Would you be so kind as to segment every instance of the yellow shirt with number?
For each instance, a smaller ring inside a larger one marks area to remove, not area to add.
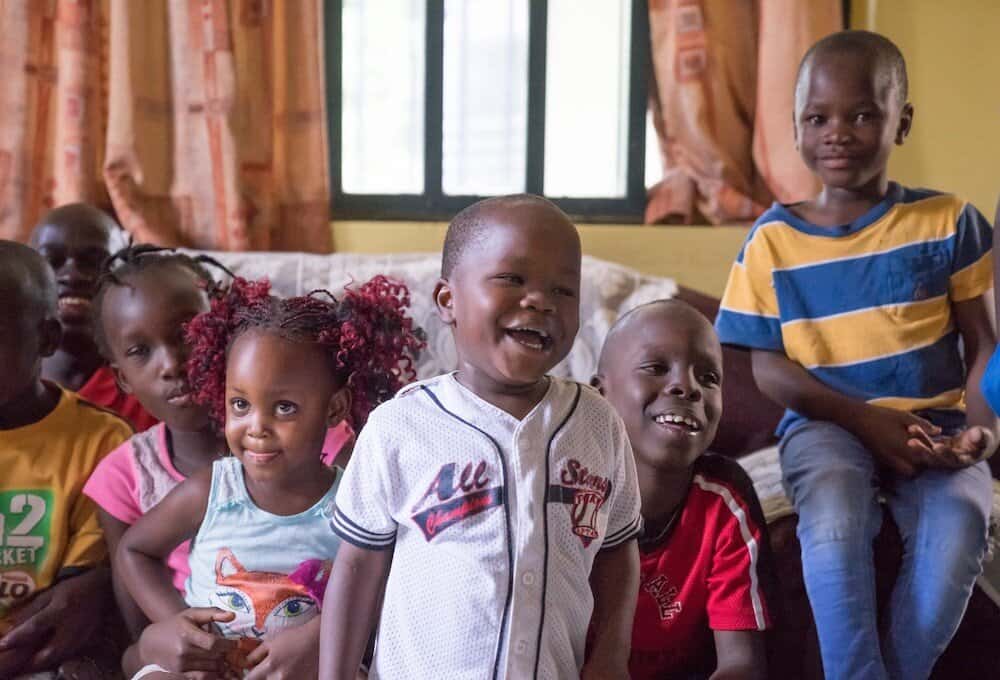
[[[28,426],[0,431],[0,594],[0,620],[27,597],[50,586],[61,569],[75,567],[91,567],[106,558],[106,548],[94,502],[82,493],[82,488],[100,459],[132,435],[131,429],[122,419],[83,400],[74,393],[62,389],[59,402],[53,411],[39,421]]]

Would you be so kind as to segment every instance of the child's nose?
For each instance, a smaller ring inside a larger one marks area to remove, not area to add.
[[[247,432],[248,436],[257,439],[261,439],[266,438],[269,430],[269,421],[263,411],[263,409],[256,409],[250,421],[250,426]]]
[[[677,372],[671,374],[666,385],[666,391],[673,396],[692,401],[698,401],[701,397],[701,390],[697,382],[690,376],[684,373]]]
[[[171,379],[178,377],[182,375],[185,362],[184,354],[172,348],[168,348],[163,351],[163,357],[161,367],[161,373],[164,378]]]
[[[849,125],[844,121],[837,119],[830,121],[825,134],[825,142],[832,144],[845,144],[851,139],[851,131]]]
[[[528,308],[540,311],[553,311],[554,307],[552,300],[552,296],[547,293],[543,290],[528,290],[522,298],[522,306]]]

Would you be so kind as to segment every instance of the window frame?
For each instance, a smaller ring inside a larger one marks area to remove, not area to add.
[[[342,20],[343,0],[324,0],[326,88],[328,119],[331,214],[336,220],[378,220],[447,221],[466,206],[489,196],[481,195],[448,195],[442,191],[444,0],[426,0],[425,42],[424,183],[422,194],[366,194],[344,193],[342,181]],[[641,223],[646,205],[645,169],[646,117],[651,66],[648,9],[647,0],[632,0],[631,8],[626,189],[626,196],[618,198],[570,198],[548,197],[576,221],[597,223]],[[548,0],[529,0],[525,192],[543,195],[545,148],[546,59]]]

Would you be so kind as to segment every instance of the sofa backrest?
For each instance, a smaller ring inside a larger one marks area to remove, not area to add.
[[[431,296],[440,273],[440,255],[435,253],[373,255],[344,253],[326,255],[265,252],[204,252],[238,275],[250,279],[268,277],[276,294],[283,296],[301,295],[317,289],[326,289],[337,295],[351,282],[362,283],[378,273],[401,280],[409,287],[411,295],[411,315],[428,335],[428,346],[417,362],[418,378],[425,378],[455,369],[456,357],[452,335],[437,316]],[[599,351],[610,326],[621,314],[638,305],[652,300],[673,297],[679,289],[673,280],[645,275],[626,267],[584,255],[582,273],[580,330],[570,354],[553,370],[554,374],[587,383],[595,371]]]

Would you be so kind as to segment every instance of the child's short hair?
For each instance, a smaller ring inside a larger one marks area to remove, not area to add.
[[[352,397],[351,424],[359,430],[372,409],[395,394],[402,386],[416,377],[413,361],[424,344],[424,334],[404,311],[409,305],[409,292],[404,284],[380,275],[356,289],[348,286],[340,301],[326,290],[317,290],[303,296],[282,299],[271,295],[268,280],[250,281],[237,277],[226,292],[212,301],[211,310],[196,317],[186,325],[186,339],[192,350],[187,367],[188,379],[195,401],[207,405],[212,418],[220,427],[225,420],[226,355],[236,338],[251,329],[263,329],[290,340],[317,344],[326,351],[335,381],[349,387]]]
[[[109,249],[113,252],[127,246],[127,234],[114,217],[96,206],[86,203],[71,203],[61,205],[44,214],[32,230],[30,240],[33,246],[41,230],[47,226],[78,227],[82,224],[102,230],[106,235]]]
[[[217,268],[231,277],[231,272],[215,260],[205,255],[191,256],[173,249],[147,244],[130,244],[110,256],[104,264],[92,303],[94,339],[100,353],[109,361],[113,359],[109,344],[101,322],[104,299],[109,289],[115,286],[128,286],[129,279],[139,273],[162,267],[176,266],[186,269],[196,276],[199,283],[210,297],[221,291],[205,265]]]
[[[18,299],[3,301],[7,305],[19,303],[21,313],[30,312],[39,314],[39,318],[55,317],[57,308],[57,286],[54,273],[44,258],[36,251],[20,243],[12,241],[0,240],[0,284],[8,295],[16,295]]]
[[[900,50],[891,40],[880,34],[863,30],[846,30],[831,34],[818,41],[808,50],[800,63],[796,79],[795,98],[797,108],[805,86],[803,75],[807,72],[807,67],[818,55],[837,54],[854,54],[866,56],[869,60],[870,67],[888,75],[892,82],[900,106],[908,100],[908,81],[905,60]]]
[[[442,265],[441,276],[447,280],[468,248],[482,239],[490,225],[487,216],[490,210],[498,207],[522,204],[533,204],[554,210],[565,217],[563,211],[548,199],[530,194],[513,195],[493,197],[476,202],[456,214],[449,224],[442,249]]]

